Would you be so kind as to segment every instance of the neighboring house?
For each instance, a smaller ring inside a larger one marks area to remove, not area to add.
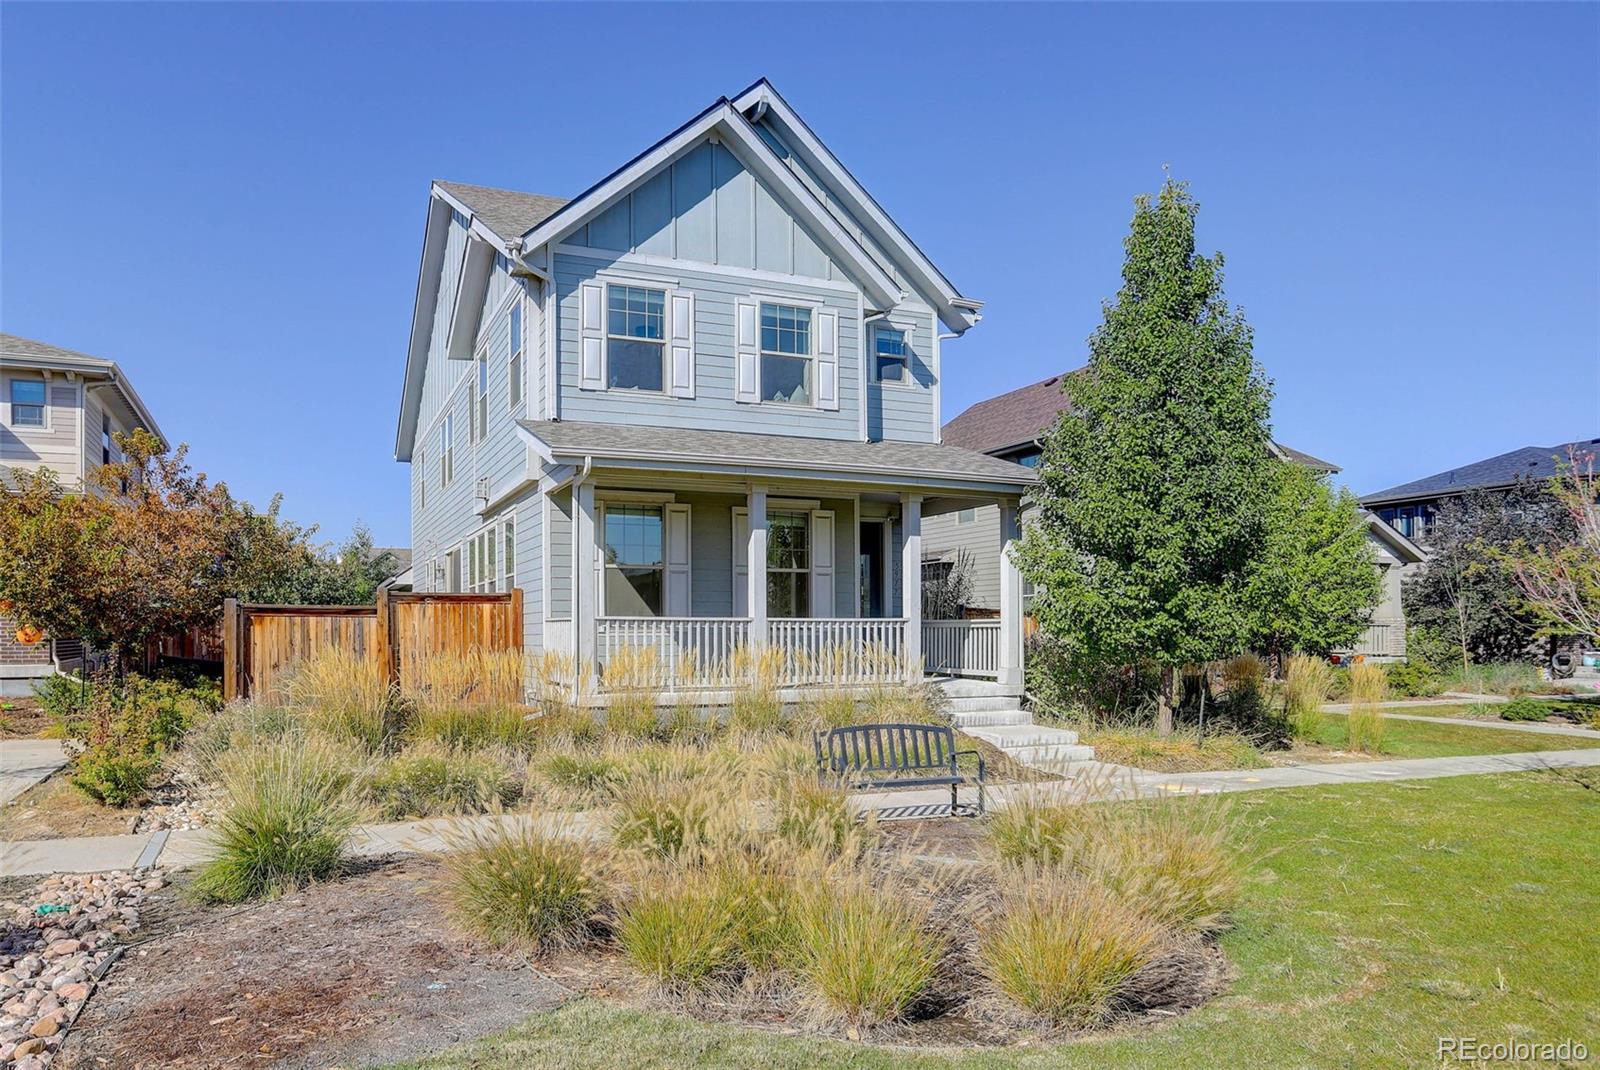
[[[115,362],[9,334],[0,334],[0,483],[9,484],[13,471],[50,468],[65,487],[82,487],[87,473],[99,465],[123,459],[112,435],[141,427],[160,438],[162,433],[125,374]],[[34,681],[83,662],[82,643],[74,638],[50,638],[28,646],[17,641],[17,621],[0,613],[0,695],[31,695]]]
[[[988,506],[997,546],[1016,533],[1016,513],[1032,474],[997,458],[940,444],[941,342],[975,326],[981,305],[959,293],[764,79],[731,99],[722,98],[571,200],[448,182],[432,184],[395,452],[412,467],[412,580],[416,591],[523,591],[525,649],[569,652],[585,665],[606,665],[622,647],[649,647],[691,679],[741,645],[837,655],[877,648],[920,668],[928,646],[930,667],[986,675],[1021,686],[1020,578],[1009,569],[1012,613],[975,629],[922,622],[920,574],[924,517]],[[813,672],[842,683],[863,673],[837,658]]]
[[[1525,447],[1363,496],[1361,503],[1401,533],[1424,546],[1429,545],[1432,527],[1444,499],[1474,490],[1507,490],[1523,480],[1547,480],[1556,474],[1558,462],[1567,463],[1571,452],[1600,453],[1600,437],[1545,447]]]
[[[1062,376],[1057,375],[970,406],[943,427],[943,444],[975,450],[1031,469],[1042,453],[1042,440],[1070,404],[1062,389]],[[992,615],[1000,606],[998,546],[990,532],[997,527],[994,516],[984,507],[971,507],[929,520],[924,529],[925,568],[931,570],[949,567],[965,552],[972,558],[972,595],[967,611],[974,616]],[[1353,652],[1384,658],[1404,656],[1404,626],[1399,594],[1402,568],[1421,562],[1423,552],[1408,539],[1384,527],[1369,515],[1369,533],[1384,580],[1384,597],[1374,612],[1372,625]],[[1276,442],[1273,450],[1280,458],[1328,475],[1340,471],[1337,465]],[[1025,507],[1021,518],[1026,524],[1028,512]]]

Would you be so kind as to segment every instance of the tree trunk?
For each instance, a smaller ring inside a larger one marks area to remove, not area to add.
[[[1172,734],[1174,726],[1174,696],[1176,673],[1172,667],[1163,667],[1158,702],[1157,731],[1160,736],[1168,736]]]

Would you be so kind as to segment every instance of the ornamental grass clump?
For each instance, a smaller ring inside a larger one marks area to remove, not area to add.
[[[204,900],[232,902],[277,895],[335,874],[341,862],[345,844],[357,817],[353,788],[366,758],[351,747],[326,738],[295,734],[226,752],[216,763],[226,808],[215,829],[215,851],[195,880],[195,890]]]
[[[715,870],[672,870],[650,876],[622,911],[617,927],[617,941],[632,965],[658,987],[679,992],[734,978],[743,964],[742,947],[750,925],[746,914],[751,906],[736,883],[723,879]]]
[[[1285,716],[1296,739],[1311,741],[1319,739],[1326,725],[1326,717],[1322,711],[1333,686],[1332,668],[1325,659],[1303,654],[1290,657],[1285,664],[1283,690]]]
[[[783,781],[771,800],[774,817],[773,830],[779,840],[802,850],[818,850],[830,855],[857,855],[875,839],[876,824],[870,820],[865,824],[858,822],[849,801],[849,792],[840,784],[820,781],[814,773],[791,776]]]
[[[621,849],[659,858],[695,858],[718,848],[736,828],[737,793],[725,779],[714,776],[685,776],[680,769],[659,767],[632,771],[615,791],[610,827],[614,843]]]
[[[522,762],[509,752],[489,748],[469,749],[436,742],[415,744],[380,765],[367,780],[364,791],[383,819],[492,812],[515,802],[522,793],[522,778],[515,772]]]
[[[450,912],[457,925],[496,946],[516,947],[534,953],[575,945],[589,937],[593,923],[609,898],[603,858],[592,844],[584,844],[566,835],[567,830],[546,818],[474,831],[451,845],[454,849],[441,858],[449,876],[444,888]]]
[[[1387,690],[1387,678],[1382,668],[1375,664],[1364,662],[1351,667],[1350,698],[1351,704],[1348,716],[1348,746],[1351,750],[1378,755],[1382,749],[1385,721],[1381,708]]]
[[[813,1011],[821,1018],[866,1026],[899,1019],[932,982],[946,946],[946,937],[931,926],[927,901],[910,893],[884,874],[857,868],[836,867],[808,879],[796,878],[787,912],[788,942],[783,954],[786,966],[802,986]]]
[[[1026,1011],[1055,1024],[1082,1028],[1104,1019],[1115,996],[1137,972],[1159,954],[1167,935],[1161,924],[1102,885],[1054,868],[1026,867],[1008,876],[993,917],[979,929],[978,957],[983,973],[997,989]]]
[[[387,735],[396,730],[396,694],[382,662],[343,648],[327,647],[295,664],[282,686],[282,696],[318,730],[334,736],[355,739],[371,751],[382,746]]]

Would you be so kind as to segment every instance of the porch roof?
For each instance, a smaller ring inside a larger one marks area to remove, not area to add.
[[[869,442],[682,428],[569,421],[520,420],[518,425],[548,453],[550,460],[579,461],[589,456],[598,464],[615,467],[674,467],[682,470],[781,474],[789,477],[916,485],[949,489],[972,489],[1007,495],[1024,494],[1038,479],[1029,468],[967,449],[930,443],[887,441]]]

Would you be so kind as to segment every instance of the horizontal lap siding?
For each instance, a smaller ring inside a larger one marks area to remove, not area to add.
[[[566,619],[571,617],[571,566],[572,504],[570,488],[549,494],[550,507],[549,511],[550,525],[548,533],[550,569],[549,573],[551,618]]]
[[[694,616],[732,616],[734,612],[732,521],[732,509],[745,507],[747,499],[741,494],[678,493],[675,501],[690,505],[691,542],[690,547],[691,611]]]
[[[560,253],[556,259],[562,419],[665,426],[691,426],[706,429],[853,439],[859,436],[859,309],[856,296],[834,289],[696,271],[687,263],[664,267]],[[634,391],[579,391],[579,284],[593,279],[607,267],[633,278],[651,280],[695,295],[696,397],[690,401]],[[840,406],[838,412],[771,404],[741,404],[734,402],[734,341],[735,301],[740,298],[780,300],[785,296],[821,301],[839,314],[839,352]]]
[[[58,375],[46,386],[47,416],[48,427],[17,429],[0,422],[0,462],[26,469],[49,467],[64,485],[74,485],[83,475],[83,461],[79,443],[79,384],[67,381]],[[0,399],[9,414],[10,382],[13,378],[38,382],[40,375],[19,370],[15,375],[8,368],[5,375],[0,377]],[[96,459],[98,464],[99,431],[95,429]]]
[[[961,548],[971,553],[973,586],[971,605],[978,608],[999,610],[1000,574],[1000,518],[998,505],[976,507],[973,522],[960,524],[958,514],[953,512],[923,519],[923,558],[953,559]]]
[[[868,395],[868,425],[870,438],[897,441],[936,442],[938,437],[934,408],[935,369],[933,364],[934,325],[931,311],[907,308],[891,313],[886,319],[890,327],[909,328],[907,340],[911,353],[908,363],[909,376],[913,385],[870,383]]]
[[[412,463],[412,539],[414,588],[420,591],[434,590],[433,566],[464,536],[466,519],[472,515],[473,458],[468,432],[465,392],[456,389],[471,370],[470,362],[449,360],[446,353],[449,319],[460,279],[459,274],[467,239],[466,219],[452,212],[434,312],[413,456],[420,450],[423,464]],[[455,476],[449,488],[440,488],[439,420],[447,405],[455,414]]]

